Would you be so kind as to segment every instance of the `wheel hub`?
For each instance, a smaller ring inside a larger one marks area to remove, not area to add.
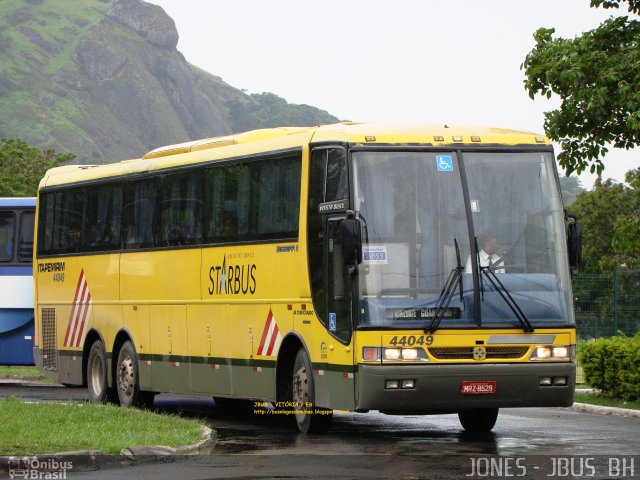
[[[122,361],[119,367],[118,378],[119,382],[118,382],[121,392],[129,398],[133,393],[134,387],[134,372],[133,363],[131,357],[127,356]]]

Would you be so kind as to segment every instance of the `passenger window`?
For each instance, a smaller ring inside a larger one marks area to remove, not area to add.
[[[18,249],[18,261],[31,264],[33,255],[34,224],[35,218],[35,212],[30,211],[28,212],[22,212],[20,216],[20,225]]]
[[[139,181],[128,184],[125,190],[125,200],[124,219],[123,223],[124,233],[123,237],[125,249],[130,250],[137,249],[150,248],[156,245],[155,238],[158,212],[157,211],[158,183],[157,179],[151,179],[149,180]]]
[[[117,249],[120,247],[120,231],[122,200],[122,188],[118,185],[110,185],[91,188],[87,190],[87,228],[86,251],[101,251]]]
[[[166,176],[162,182],[162,199],[160,219],[159,246],[175,246],[194,245],[200,242],[202,221],[201,216],[201,183],[195,174],[189,173],[188,174],[172,175]]]
[[[9,262],[13,259],[15,230],[15,214],[11,211],[0,211],[0,261],[5,262]]]

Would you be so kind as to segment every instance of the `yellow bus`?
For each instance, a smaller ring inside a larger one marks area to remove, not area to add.
[[[92,402],[114,400],[127,407],[148,405],[158,391],[212,395],[222,404],[245,399],[276,406],[274,412],[294,418],[302,432],[325,432],[335,410],[397,414],[458,413],[463,428],[474,431],[492,430],[500,407],[567,406],[573,403],[576,340],[568,258],[567,217],[563,209],[552,146],[545,137],[525,132],[491,128],[404,124],[342,123],[310,128],[274,128],[168,146],[151,151],[142,158],[97,166],[66,166],[50,170],[39,185],[34,266],[36,330],[35,360],[40,368],[62,384],[87,386]]]

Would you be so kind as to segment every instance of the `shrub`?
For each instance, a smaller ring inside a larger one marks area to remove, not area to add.
[[[606,339],[600,339],[580,344],[578,358],[582,366],[587,383],[593,387],[602,391],[604,395],[623,399],[629,401],[640,399],[640,333],[632,337],[618,336]]]

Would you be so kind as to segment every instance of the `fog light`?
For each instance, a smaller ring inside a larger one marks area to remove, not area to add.
[[[395,348],[385,348],[384,351],[384,359],[387,360],[399,360],[401,355],[400,350],[401,349]]]
[[[552,385],[552,378],[550,377],[541,377],[540,380],[540,385],[543,386],[548,386]]]
[[[398,389],[399,387],[399,381],[397,380],[386,380],[385,384],[385,388],[388,389]]]
[[[405,389],[411,389],[415,388],[415,380],[411,379],[406,379],[402,380],[402,388]]]
[[[566,381],[568,381],[567,377],[555,377],[553,380],[553,384],[557,386],[566,386],[568,382]]]

